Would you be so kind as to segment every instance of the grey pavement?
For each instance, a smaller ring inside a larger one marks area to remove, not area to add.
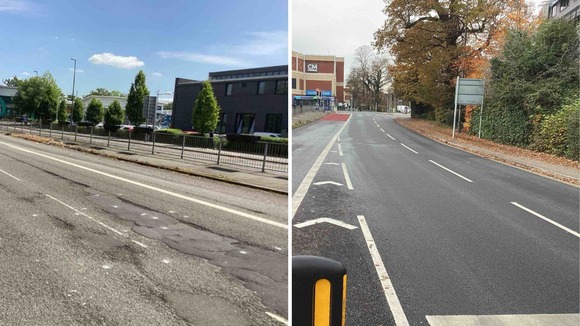
[[[131,151],[123,150],[117,147],[105,147],[83,142],[68,142],[62,143],[57,139],[55,144],[61,144],[69,148],[98,155],[149,166],[161,168],[230,183],[283,194],[288,194],[288,174],[283,172],[267,171],[263,172],[259,169],[235,165],[228,165],[211,163],[200,160],[188,159],[182,159],[175,157],[149,154],[139,151]],[[27,133],[23,133],[1,130],[1,134],[23,135],[19,137],[29,137]]]

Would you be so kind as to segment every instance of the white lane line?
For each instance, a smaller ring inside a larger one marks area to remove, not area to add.
[[[395,140],[395,138],[394,138],[389,134],[386,135],[393,140]]]
[[[18,181],[22,181],[20,179],[14,176],[7,172],[4,172],[6,171],[0,169],[0,173],[1,172],[14,179]]]
[[[338,136],[337,141],[340,142],[340,137],[339,138]]]
[[[338,144],[338,148],[339,156],[343,156],[343,152],[342,149],[341,144]]]
[[[419,153],[414,150],[410,148],[402,143],[400,143],[401,145],[412,152],[416,154],[417,154]]]
[[[281,228],[288,229],[287,224],[277,222],[243,212],[204,201],[198,199],[148,185],[100,171],[63,160],[39,153],[6,143],[0,142],[2,144],[24,152],[32,154],[52,160],[68,165],[87,171],[91,172],[124,182],[162,193],[168,195],[181,199],[222,211],[243,217],[266,224]]]
[[[329,162],[327,163],[323,163],[326,165],[339,165],[339,163]]]
[[[547,326],[557,325],[562,326],[576,326],[580,325],[580,314],[534,314],[526,315],[520,314],[522,315],[460,315],[438,316],[425,316],[430,326],[436,326],[469,325],[524,325]]]
[[[390,278],[384,265],[365,219],[363,215],[358,215],[358,219],[370,253],[381,284],[388,304],[397,326],[407,326],[409,323],[398,298]]]
[[[344,129],[347,125],[352,115],[350,115],[348,119],[338,132],[334,136],[319,156],[307,174],[302,181],[300,185],[292,197],[292,219],[293,219],[310,186],[311,185],[316,174],[320,168],[322,164],[328,153],[338,138],[340,134]]]
[[[127,238],[128,236],[125,234],[105,224],[82,212],[54,197],[47,194],[45,194],[45,196],[55,201],[72,210],[78,214],[83,216],[113,232],[123,237]],[[132,240],[134,242],[145,248],[147,248],[147,246],[143,244],[136,241]]]
[[[449,172],[450,172],[463,179],[469,182],[473,182],[473,181],[451,170],[431,160],[428,161],[430,162]]]
[[[135,240],[131,240],[131,241],[144,248],[148,248],[149,247],[144,244]]]
[[[340,163],[342,164],[342,168],[344,175],[347,186],[347,187],[349,190],[353,190],[353,187],[348,173],[347,170],[345,163]]]
[[[381,128],[380,129],[384,134],[385,132],[385,130]]]
[[[268,316],[281,323],[285,325],[288,325],[288,321],[284,318],[280,316],[270,312],[265,312]]]
[[[580,233],[574,231],[550,219],[530,209],[529,209],[522,205],[516,202],[512,202],[510,203],[521,209],[527,211],[527,212],[536,216],[560,228],[567,232],[568,232],[580,238]]]

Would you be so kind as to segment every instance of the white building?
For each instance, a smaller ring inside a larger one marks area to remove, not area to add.
[[[125,109],[125,107],[127,103],[127,97],[110,96],[92,95],[88,95],[82,98],[83,106],[86,108],[92,100],[93,98],[101,101],[103,105],[103,108],[107,109],[113,102],[113,101],[117,100],[120,104],[122,109]]]

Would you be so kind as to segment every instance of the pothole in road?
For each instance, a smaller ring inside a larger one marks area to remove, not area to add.
[[[166,300],[176,311],[178,315],[187,321],[195,325],[212,325],[235,326],[244,326],[250,324],[242,309],[234,305],[223,299],[216,297],[204,295],[196,295],[176,292],[178,293],[169,293],[164,296]]]

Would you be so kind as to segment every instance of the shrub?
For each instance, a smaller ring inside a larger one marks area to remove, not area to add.
[[[564,156],[571,159],[578,160],[579,156],[580,137],[579,133],[580,123],[580,100],[572,104],[564,106],[561,110],[554,114],[546,116],[540,123],[533,137],[533,141],[532,148],[536,150],[560,156]]]

